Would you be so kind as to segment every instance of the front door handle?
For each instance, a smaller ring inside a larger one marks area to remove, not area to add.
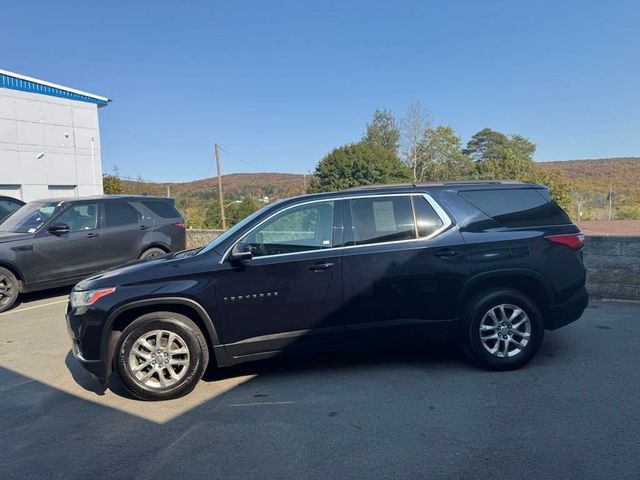
[[[435,256],[444,257],[450,257],[454,256],[458,254],[458,252],[452,249],[448,248],[444,248],[439,250],[434,253]]]
[[[96,233],[89,233],[84,236],[87,238],[94,238],[98,237],[98,234]]]
[[[308,268],[313,271],[320,271],[330,269],[334,267],[336,263],[330,262],[326,262],[328,263],[317,263],[310,266]]]
[[[150,226],[142,225],[138,228],[140,228],[140,230],[147,230],[149,227]]]

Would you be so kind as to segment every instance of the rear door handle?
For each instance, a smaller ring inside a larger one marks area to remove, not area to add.
[[[444,248],[439,250],[434,253],[435,256],[444,257],[450,257],[454,256],[458,254],[458,252],[449,248]]]
[[[89,233],[84,236],[87,238],[94,238],[98,237],[98,234],[94,233]]]
[[[140,230],[147,230],[149,227],[150,226],[142,225],[138,228],[140,228]]]
[[[328,263],[317,263],[310,266],[308,268],[313,271],[318,271],[330,269],[334,267],[336,263],[330,262],[326,262]]]

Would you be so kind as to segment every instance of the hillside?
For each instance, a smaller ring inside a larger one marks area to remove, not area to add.
[[[610,181],[614,186],[614,192],[629,194],[640,194],[640,157],[594,159],[541,162],[537,163],[544,169],[564,174],[580,190],[586,189],[591,191],[608,192]],[[303,193],[305,183],[304,175],[283,173],[242,173],[238,174],[223,175],[223,182],[225,193],[231,196],[240,196],[250,193],[257,195],[271,195],[286,196]],[[143,190],[150,194],[166,195],[168,185],[173,196],[188,193],[203,193],[217,190],[217,178],[213,177],[184,183],[153,183],[130,181],[122,181],[128,193],[139,193]]]
[[[570,182],[576,210],[568,213],[576,218],[578,205],[582,213],[582,220],[603,220],[608,218],[608,192],[611,183],[613,187],[613,217],[619,219],[629,219],[640,218],[640,157],[560,161],[538,162],[541,168],[564,175]],[[270,201],[304,193],[309,179],[303,175],[282,173],[243,173],[223,176],[225,199],[230,202],[250,197],[257,199],[267,196]],[[181,207],[198,204],[200,200],[217,200],[217,177],[182,183],[153,183],[122,180],[125,193],[159,195],[166,196],[168,191]]]
[[[640,218],[640,157],[592,159],[548,162],[539,163],[542,168],[562,174],[571,182],[572,194],[577,209],[579,203],[585,220],[603,220],[608,218],[608,193],[611,186],[613,193],[613,206],[614,218],[625,219]]]
[[[268,196],[272,198],[279,198],[302,194],[305,189],[305,175],[281,173],[243,173],[239,174],[222,175],[223,187],[225,196],[232,200],[250,195],[256,197]],[[170,195],[178,197],[193,195],[206,197],[217,193],[217,177],[213,177],[184,183],[154,183],[123,180],[123,185],[126,193],[141,194],[166,195],[169,187]]]
[[[614,191],[640,194],[640,157],[626,157],[622,158],[590,159],[563,161],[540,162],[539,165],[548,170],[561,173],[576,185],[582,185],[600,191],[608,192],[610,183],[613,182]]]

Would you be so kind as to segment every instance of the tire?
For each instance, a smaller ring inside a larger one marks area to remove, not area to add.
[[[143,260],[146,259],[154,258],[166,255],[168,253],[162,249],[163,248],[154,247],[146,250],[140,255],[139,259]]]
[[[520,291],[504,288],[487,290],[473,298],[467,305],[462,321],[462,345],[467,356],[476,364],[488,370],[512,370],[524,367],[535,355],[541,346],[544,336],[544,325],[542,315],[533,301]]]
[[[15,303],[19,295],[19,283],[15,275],[10,271],[4,268],[0,267],[0,313],[9,310]]]
[[[209,355],[207,343],[203,333],[195,323],[184,315],[172,312],[154,312],[141,316],[125,328],[117,344],[114,358],[115,368],[123,384],[132,395],[141,400],[165,400],[178,398],[187,394],[193,390],[202,377],[208,365]],[[160,346],[156,351],[158,332],[160,332]]]

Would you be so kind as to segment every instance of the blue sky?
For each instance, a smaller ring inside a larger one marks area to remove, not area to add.
[[[375,108],[387,107],[400,117],[412,101],[421,102],[435,123],[452,125],[465,143],[474,132],[486,127],[524,135],[537,144],[536,160],[591,158],[640,155],[640,8],[637,1],[347,1],[267,1],[4,2],[0,35],[0,67],[110,97],[114,102],[100,111],[103,163],[107,172],[116,164],[122,174],[160,181],[182,181],[213,175],[212,147],[215,141],[234,156],[223,152],[223,172],[262,171],[307,173],[332,148],[359,139]]]

